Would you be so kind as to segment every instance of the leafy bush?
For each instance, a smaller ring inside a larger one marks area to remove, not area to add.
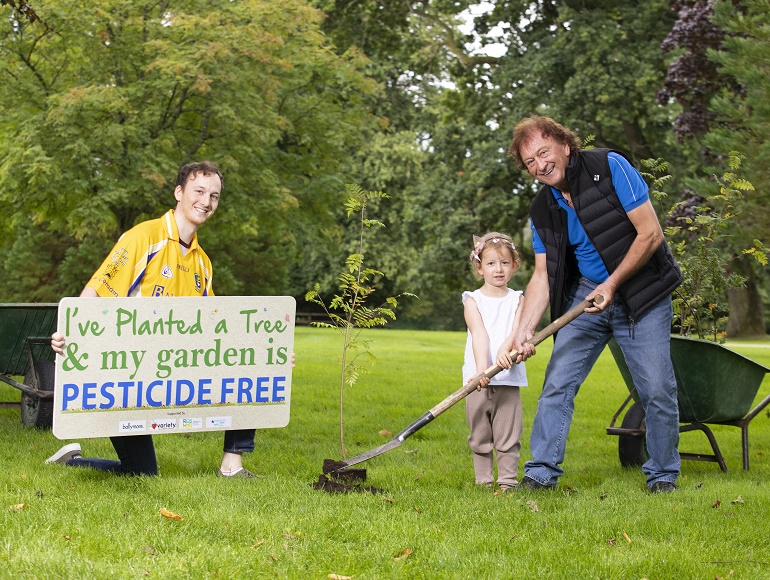
[[[727,156],[727,170],[720,176],[711,176],[717,192],[704,197],[689,190],[684,193],[682,200],[675,204],[668,214],[666,233],[672,241],[672,249],[682,270],[683,282],[675,291],[673,296],[674,322],[682,335],[697,335],[700,339],[709,338],[717,342],[725,342],[723,328],[727,318],[728,308],[725,289],[743,287],[746,281],[745,277],[730,271],[729,264],[738,252],[751,256],[761,265],[767,265],[767,254],[761,241],[755,239],[750,247],[736,249],[728,240],[736,226],[739,213],[736,209],[746,191],[754,191],[754,185],[737,175],[744,157],[735,151]],[[646,159],[641,164],[651,172],[642,174],[652,182],[652,195],[658,199],[668,196],[662,189],[671,176],[667,174],[669,164],[661,159]]]

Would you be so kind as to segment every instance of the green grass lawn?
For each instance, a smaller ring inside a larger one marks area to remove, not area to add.
[[[255,480],[223,480],[214,476],[221,454],[221,433],[157,436],[160,478],[128,478],[43,463],[61,444],[51,433],[22,427],[18,409],[0,409],[1,515],[0,578],[331,578],[576,578],[661,579],[770,578],[770,540],[766,531],[770,515],[770,421],[764,412],[750,424],[751,471],[741,470],[740,431],[732,426],[713,429],[731,470],[723,474],[715,463],[684,461],[679,491],[671,495],[650,495],[640,471],[619,466],[616,438],[604,432],[628,391],[607,350],[580,391],[564,464],[566,474],[555,492],[497,494],[475,485],[462,403],[456,405],[394,450],[360,465],[368,470],[367,484],[385,492],[332,495],[311,489],[325,458],[340,459],[338,428],[339,339],[334,332],[300,327],[296,334],[297,365],[292,383],[292,417],[288,428],[258,431],[256,452],[244,460],[247,467],[262,477]],[[370,331],[377,363],[346,395],[346,439],[349,455],[357,455],[391,439],[380,430],[396,433],[459,387],[464,332]],[[525,420],[522,462],[528,458],[528,436],[551,344],[546,340],[527,364],[531,386],[523,391]],[[85,455],[115,457],[108,439],[81,440]],[[698,432],[682,434],[681,451],[710,452],[704,435]],[[755,343],[735,349],[770,367],[770,349]],[[19,392],[2,384],[0,400],[18,400]],[[160,516],[163,507],[184,517],[182,522]],[[759,397],[770,393],[770,379],[765,379]]]

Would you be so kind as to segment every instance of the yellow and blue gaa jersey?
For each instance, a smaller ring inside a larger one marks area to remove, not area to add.
[[[109,255],[87,284],[102,297],[167,296],[214,296],[211,284],[212,266],[210,260],[198,243],[197,232],[194,236],[187,254],[183,256],[173,209],[159,219],[149,220],[139,224],[122,235]]]

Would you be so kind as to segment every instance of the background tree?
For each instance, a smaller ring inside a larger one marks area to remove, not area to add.
[[[770,57],[770,41],[767,34],[770,29],[770,2],[750,0],[742,3],[720,1],[716,3],[714,22],[724,29],[727,35],[720,50],[709,50],[709,56],[719,67],[719,72],[731,80],[739,89],[734,92],[724,87],[712,101],[712,108],[722,122],[711,130],[705,139],[705,144],[713,150],[727,151],[734,149],[746,153],[745,174],[756,186],[756,192],[741,206],[740,229],[735,232],[737,243],[747,243],[754,238],[765,238],[770,230],[770,220],[767,216],[769,163],[770,122],[770,86],[765,65]],[[732,269],[747,280],[744,288],[728,289],[730,316],[727,328],[728,336],[765,334],[762,293],[759,286],[761,282],[767,289],[770,278],[766,268],[758,271],[753,261],[738,253]],[[770,303],[765,295],[764,304]]]
[[[744,284],[726,289],[729,306],[727,336],[751,336],[765,333],[764,311],[760,285],[768,275],[740,250],[768,231],[764,212],[767,168],[765,158],[767,132],[762,129],[767,123],[767,82],[762,71],[763,59],[770,55],[765,35],[769,20],[766,2],[750,2],[703,0],[674,2],[679,17],[661,47],[675,56],[669,67],[664,85],[658,95],[660,103],[675,100],[682,107],[673,127],[679,140],[696,144],[701,167],[706,176],[728,170],[726,152],[737,151],[747,154],[742,170],[756,189],[744,196],[734,210],[740,214],[731,225],[731,237],[722,238],[720,252],[728,257],[725,277],[739,276]],[[713,193],[717,186],[713,179],[694,176],[684,182],[684,195],[698,203]]]
[[[51,29],[32,23],[6,5],[0,36],[0,136],[0,200],[23,211],[0,225],[0,248],[37,263],[35,280],[13,275],[7,262],[0,291],[5,300],[76,292],[119,231],[165,208],[161,195],[170,200],[168,180],[179,162],[204,155],[224,162],[226,201],[202,241],[217,257],[217,290],[223,293],[286,293],[301,298],[317,280],[325,293],[334,288],[333,266],[354,251],[347,241],[354,238],[336,200],[346,182],[389,192],[392,200],[378,213],[387,226],[372,236],[368,245],[385,275],[382,291],[393,296],[408,287],[421,297],[406,304],[397,324],[433,328],[463,328],[459,292],[477,283],[465,263],[471,236],[493,228],[510,232],[523,253],[523,266],[512,284],[523,286],[533,262],[529,241],[528,206],[537,188],[531,178],[519,172],[505,155],[515,121],[534,112],[551,115],[598,145],[622,150],[638,165],[643,158],[666,158],[673,172],[672,191],[707,192],[708,185],[694,176],[723,173],[717,153],[745,148],[727,140],[732,126],[762,135],[761,92],[741,110],[718,109],[717,91],[728,107],[750,98],[765,78],[741,60],[761,56],[763,1],[714,3],[710,0],[644,0],[634,3],[574,0],[424,1],[326,0],[271,2],[267,0],[155,3],[100,0],[88,9],[77,7],[65,18],[63,0],[51,0],[43,15]],[[724,252],[743,246],[763,227],[749,205],[735,231],[743,240]],[[764,192],[759,165],[748,177]],[[676,199],[655,203],[662,217]],[[687,127],[699,127],[696,136],[677,140]],[[707,49],[720,48],[732,65]],[[757,121],[754,125],[740,125],[742,115]],[[752,155],[743,167],[752,172]]]
[[[116,237],[142,219],[156,217],[172,204],[173,179],[179,164],[206,157],[220,162],[225,174],[224,199],[210,228],[202,236],[204,245],[217,259],[217,291],[224,293],[282,293],[292,264],[300,261],[304,243],[333,223],[329,206],[342,190],[340,147],[359,142],[372,119],[362,100],[377,87],[363,72],[367,60],[355,50],[336,55],[319,29],[323,14],[298,0],[276,3],[265,0],[198,2],[155,2],[103,0],[85,5],[52,0],[44,6],[49,29],[27,20],[4,6],[0,34],[0,201],[17,212],[3,223],[3,251],[26,244],[34,236],[42,277],[0,282],[2,300],[25,300],[40,288],[40,279],[51,280],[47,300],[78,292]],[[27,229],[30,221],[37,227],[34,234]],[[4,262],[6,275],[14,265]]]
[[[375,75],[387,87],[372,103],[375,112],[386,120],[381,132],[351,158],[351,171],[364,187],[387,190],[393,198],[385,217],[388,228],[377,233],[373,245],[386,256],[381,262],[392,293],[409,286],[421,299],[406,305],[398,323],[461,329],[463,322],[458,297],[463,289],[477,284],[465,263],[472,234],[495,228],[510,232],[524,253],[524,264],[513,284],[524,285],[533,261],[528,236],[528,206],[536,190],[531,178],[520,173],[504,155],[516,121],[534,112],[552,115],[585,136],[595,135],[594,145],[618,148],[637,161],[648,156],[665,156],[683,171],[685,156],[671,134],[670,111],[654,101],[666,69],[660,45],[675,17],[664,0],[646,0],[633,6],[612,2],[546,2],[496,1],[493,10],[475,18],[469,33],[467,11],[473,2],[364,2],[319,2],[329,15],[323,27],[340,49],[356,44],[372,59]],[[371,33],[372,28],[384,28],[386,18],[393,19],[381,38]],[[491,55],[484,49],[491,45],[505,48]]]

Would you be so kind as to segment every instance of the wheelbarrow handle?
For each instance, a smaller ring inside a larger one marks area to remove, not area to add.
[[[595,304],[601,304],[604,300],[603,296],[598,295],[592,300],[585,300],[568,311],[533,336],[529,342],[536,346],[544,340],[549,337],[584,313],[585,309]],[[481,374],[475,377],[462,387],[432,408],[428,413],[434,418],[445,411],[477,389],[482,377],[491,378],[504,369],[497,364],[493,364]],[[515,361],[519,354],[515,349],[508,354]]]

